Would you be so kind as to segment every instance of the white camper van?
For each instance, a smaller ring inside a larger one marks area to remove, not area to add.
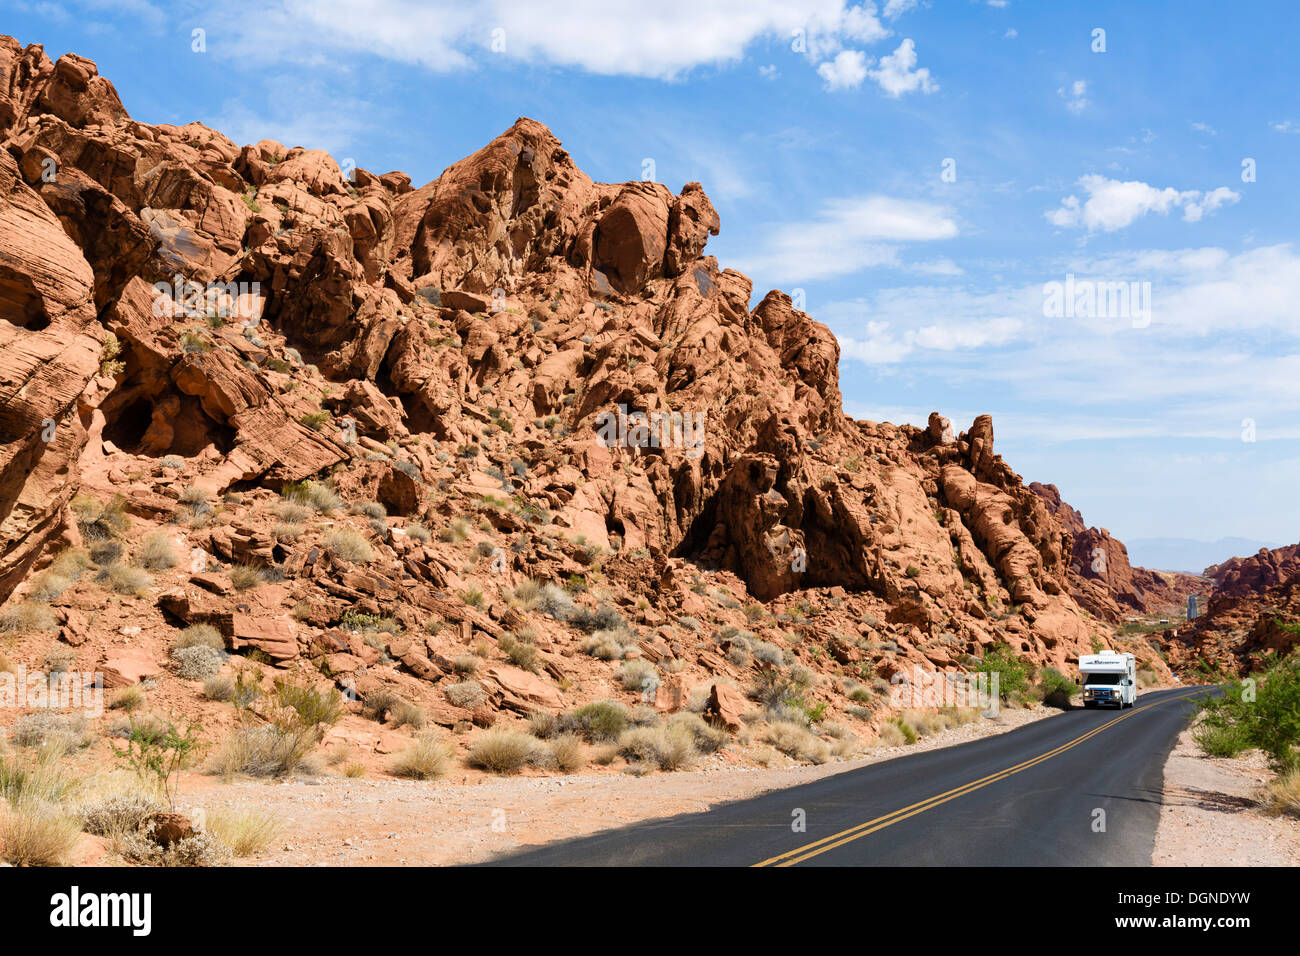
[[[1132,707],[1137,697],[1136,661],[1133,654],[1104,650],[1096,654],[1079,656],[1079,667],[1082,677],[1082,697],[1085,707],[1093,708],[1104,705],[1113,705],[1119,708]]]

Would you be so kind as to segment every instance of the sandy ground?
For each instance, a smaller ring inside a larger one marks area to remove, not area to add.
[[[1202,755],[1193,740],[1191,729],[1183,730],[1165,766],[1163,800],[1152,860],[1154,866],[1300,866],[1300,819],[1267,815],[1256,806],[1255,796],[1273,776],[1262,753],[1255,751],[1237,758],[1215,758]]]
[[[229,783],[187,773],[178,805],[184,810],[253,806],[274,816],[284,827],[277,840],[257,857],[238,861],[245,865],[340,866],[445,865],[483,861],[520,848],[675,814],[704,811],[717,804],[811,781],[905,754],[938,748],[1009,730],[1059,712],[1040,707],[1028,710],[1003,710],[998,717],[938,733],[909,747],[875,749],[856,759],[817,766],[748,768],[731,765],[724,756],[714,755],[690,771],[635,776],[613,772],[544,777],[491,778],[477,782],[348,779],[329,775],[278,782],[245,780]]]

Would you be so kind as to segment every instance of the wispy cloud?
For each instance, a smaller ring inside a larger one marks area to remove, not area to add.
[[[1078,183],[1089,196],[1084,202],[1074,195],[1066,196],[1057,208],[1044,213],[1049,222],[1061,228],[1083,227],[1090,231],[1114,232],[1153,212],[1164,215],[1174,208],[1182,208],[1184,221],[1196,222],[1225,205],[1236,203],[1241,195],[1226,187],[1219,187],[1207,192],[1196,190],[1180,191],[1171,187],[1158,188],[1141,181],[1121,181],[1090,173],[1080,178]]]

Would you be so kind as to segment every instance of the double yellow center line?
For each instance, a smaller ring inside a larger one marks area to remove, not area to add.
[[[849,843],[930,809],[1030,768],[1073,748],[1121,722],[1166,702],[1183,698],[1204,689],[1196,688],[1134,709],[1052,750],[1013,766],[948,791],[787,852],[752,865],[759,867],[789,867]]]

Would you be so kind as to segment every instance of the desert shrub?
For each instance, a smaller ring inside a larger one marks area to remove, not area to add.
[[[122,495],[116,494],[106,504],[94,496],[82,493],[73,498],[69,505],[84,540],[89,542],[103,540],[116,537],[128,528],[130,523],[126,513],[126,500]]]
[[[1005,701],[1016,695],[1024,692],[1028,686],[1029,664],[1005,643],[1000,643],[993,646],[973,669],[976,674],[988,674],[991,686],[992,675],[998,675],[999,696]]]
[[[207,831],[199,831],[194,835],[167,845],[160,844],[152,835],[157,822],[150,822],[141,833],[129,834],[118,842],[124,858],[139,865],[155,867],[184,868],[216,866],[226,862],[230,850]]]
[[[529,731],[535,737],[544,740],[554,737],[560,731],[560,719],[553,713],[539,710],[531,712],[528,719]]]
[[[412,702],[402,701],[391,711],[395,727],[409,726],[415,730],[420,730],[426,725],[427,718],[423,710]]]
[[[368,518],[375,519],[385,519],[387,515],[386,507],[380,503],[375,501],[361,501],[353,503],[349,508],[349,511],[354,514],[362,515]]]
[[[556,768],[565,773],[571,773],[580,769],[585,763],[584,751],[581,738],[573,734],[562,734],[549,741],[548,749]]]
[[[758,640],[753,642],[751,649],[754,658],[760,662],[776,667],[781,666],[784,662],[784,653],[779,647],[768,642]]]
[[[39,710],[30,714],[19,717],[14,721],[10,737],[19,747],[37,747],[66,750],[83,749],[95,740],[93,732],[81,716],[60,714],[47,710]]]
[[[1193,732],[1194,741],[1206,755],[1216,757],[1236,757],[1252,748],[1249,733],[1243,725],[1208,720],[1200,723]]]
[[[57,806],[40,801],[21,801],[7,812],[0,813],[0,859],[13,866],[59,866],[67,863],[80,838],[78,822]]]
[[[242,727],[224,739],[209,765],[209,772],[224,776],[241,773],[257,777],[279,776],[291,773],[308,766],[306,759],[315,742],[274,724]]]
[[[461,654],[456,656],[452,660],[452,665],[453,669],[458,675],[465,676],[473,675],[478,669],[481,660],[474,654]]]
[[[648,661],[641,658],[624,661],[620,669],[618,677],[620,682],[624,688],[630,691],[646,694],[652,693],[659,685],[660,681],[658,673],[654,665]]]
[[[619,754],[630,762],[650,765],[666,771],[683,769],[695,761],[698,755],[690,729],[681,724],[674,727],[632,727],[618,737]]]
[[[1064,710],[1069,709],[1071,697],[1079,690],[1072,680],[1051,667],[1045,667],[1039,676],[1038,685],[1044,705]]]
[[[123,543],[116,539],[104,539],[90,543],[89,554],[90,558],[95,565],[102,569],[120,560],[124,551]],[[103,574],[96,579],[103,580]]]
[[[583,631],[592,632],[600,630],[612,630],[626,627],[626,622],[622,615],[615,609],[603,604],[593,611],[589,611],[585,608],[578,608],[570,615],[570,622]]]
[[[679,712],[668,719],[667,724],[668,730],[679,730],[689,734],[696,750],[704,754],[711,754],[723,748],[730,739],[725,729],[711,725],[696,714],[688,712]]]
[[[292,500],[283,500],[272,507],[272,514],[282,521],[291,524],[299,524],[305,521],[312,513],[311,509]]]
[[[144,690],[139,684],[123,688],[113,695],[109,703],[110,708],[122,710],[129,714],[134,712],[144,705],[146,701],[146,695]]]
[[[30,601],[44,603],[56,600],[66,589],[72,585],[73,581],[47,568],[33,578],[27,596]]]
[[[111,565],[100,574],[112,590],[117,593],[127,595],[142,596],[151,583],[151,579],[147,572],[140,568],[124,564],[116,563]]]
[[[530,671],[536,671],[539,666],[539,651],[535,645],[518,639],[514,634],[504,633],[497,644],[514,666]]]
[[[312,508],[323,514],[328,514],[341,507],[343,503],[334,490],[324,483],[308,480],[287,484],[282,489],[282,497],[287,501]]]
[[[269,846],[281,832],[282,826],[272,815],[255,808],[218,809],[206,814],[205,830],[226,847],[234,857],[241,858],[252,856]]]
[[[161,530],[155,530],[146,536],[142,542],[139,560],[143,567],[150,570],[164,570],[172,568],[180,561],[173,537],[168,532]]]
[[[827,744],[801,724],[793,721],[774,721],[768,727],[763,739],[778,750],[796,760],[817,764],[826,763],[830,755]]]
[[[1300,768],[1293,768],[1281,774],[1265,786],[1260,803],[1267,812],[1300,817]]]
[[[205,645],[194,645],[187,647],[175,649],[171,652],[171,656],[176,665],[177,676],[185,680],[204,680],[216,676],[224,665],[226,660],[226,653]]]
[[[424,543],[428,543],[431,539],[431,534],[427,529],[420,525],[409,525],[404,530],[407,536],[414,540]]]
[[[235,692],[235,682],[233,678],[226,676],[213,676],[204,682],[203,693],[207,699],[218,702],[226,702],[233,699]]]
[[[449,702],[458,707],[473,709],[486,701],[486,692],[480,684],[474,681],[465,681],[467,682],[447,686],[444,692]]]
[[[629,646],[635,641],[630,633],[615,629],[597,631],[583,638],[579,646],[582,651],[603,660],[620,660],[624,658]]]
[[[561,721],[564,730],[572,730],[582,735],[585,739],[598,742],[603,741],[616,741],[628,726],[630,718],[628,709],[617,701],[598,701],[579,707]]]
[[[490,557],[496,553],[497,549],[495,545],[490,541],[486,540],[480,540],[475,546],[474,551],[480,557]]]
[[[1208,699],[1201,704],[1203,736],[1218,734],[1220,741],[1232,741],[1230,729],[1251,748],[1258,748],[1266,754],[1272,767],[1282,773],[1300,766],[1300,711],[1300,655],[1294,652],[1287,657],[1273,662],[1251,682],[1234,681],[1227,684],[1221,697]]]
[[[77,813],[82,830],[93,835],[108,837],[115,837],[139,831],[149,819],[166,809],[165,805],[152,794],[138,786],[118,789],[82,803],[78,808]]]
[[[325,538],[325,545],[345,560],[356,563],[367,563],[373,558],[373,552],[371,546],[362,536],[353,530],[344,528],[330,532]]]
[[[291,710],[295,713],[294,722],[304,727],[315,728],[334,725],[343,715],[343,703],[341,695],[332,687],[319,688],[305,683],[293,683],[277,680],[275,684],[275,696],[280,706]]]
[[[418,735],[413,743],[397,757],[390,768],[390,772],[399,777],[424,780],[437,779],[444,776],[452,761],[452,749],[432,733],[423,733]]]
[[[552,583],[547,582],[540,586],[530,608],[559,621],[567,621],[575,612],[575,606],[568,592]]]
[[[171,646],[173,650],[196,646],[206,646],[218,650],[225,650],[225,643],[223,637],[214,626],[207,624],[193,624],[185,628],[177,637]]]
[[[383,722],[401,705],[405,703],[404,699],[393,689],[389,687],[378,687],[366,693],[363,698],[363,708],[377,720]]]
[[[467,760],[471,766],[501,774],[514,774],[528,763],[536,746],[536,740],[524,732],[492,729],[481,734],[471,747]]]
[[[229,569],[229,575],[232,585],[238,590],[243,590],[254,587],[262,582],[262,577],[259,569],[253,565],[245,564],[236,564]]]
[[[482,608],[485,602],[485,598],[483,593],[479,588],[471,587],[461,593],[461,597],[465,604],[474,608]]]
[[[9,607],[0,613],[0,632],[19,634],[28,632],[50,630],[56,626],[55,618],[50,608],[35,601],[28,600]]]

